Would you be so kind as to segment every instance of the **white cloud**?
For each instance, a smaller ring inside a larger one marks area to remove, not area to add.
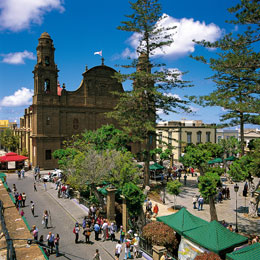
[[[25,64],[25,59],[35,60],[36,58],[32,52],[29,52],[25,50],[26,51],[20,52],[18,52],[6,54],[2,54],[0,55],[4,57],[2,61],[3,63],[14,64]]]
[[[205,22],[195,21],[192,18],[188,19],[187,18],[177,19],[166,14],[163,14],[163,18],[157,23],[158,27],[169,28],[176,27],[175,29],[171,29],[166,32],[172,34],[172,38],[174,42],[169,46],[165,46],[161,49],[158,48],[155,52],[154,55],[168,56],[175,57],[186,55],[195,51],[195,44],[193,40],[199,41],[204,40],[212,42],[216,41],[222,34],[222,30],[218,26],[213,23],[206,25]],[[136,49],[140,43],[140,39],[141,35],[135,32],[127,41],[132,48]],[[128,48],[128,53],[134,53],[136,52],[131,52]]]
[[[164,93],[163,95],[169,97],[171,97],[177,99],[182,100],[180,96],[177,94],[168,93]]]
[[[163,115],[164,113],[163,109],[157,109],[156,112],[157,115]]]
[[[44,14],[53,10],[56,9],[63,13],[64,9],[62,5],[64,0],[0,0],[0,7],[1,11],[0,16],[0,29],[7,29],[13,31],[19,31],[30,27],[31,24],[42,24]]]
[[[0,106],[5,107],[16,107],[30,105],[32,101],[32,97],[34,93],[35,92],[31,89],[27,89],[29,88],[22,87],[22,88],[16,91],[15,92],[13,95],[4,97],[1,101],[0,99]]]

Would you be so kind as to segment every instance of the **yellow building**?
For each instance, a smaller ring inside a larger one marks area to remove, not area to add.
[[[167,149],[167,145],[171,145],[173,148],[173,161],[177,162],[182,155],[185,147],[189,144],[196,144],[209,142],[216,143],[216,124],[205,124],[200,120],[183,120],[181,121],[172,121],[164,122],[157,124],[157,130],[156,128],[157,138],[157,148]]]

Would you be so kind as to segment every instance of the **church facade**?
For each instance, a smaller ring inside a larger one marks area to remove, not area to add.
[[[64,140],[70,138],[72,135],[81,133],[85,130],[95,130],[106,124],[116,124],[114,120],[106,117],[105,113],[111,111],[116,106],[117,98],[110,92],[115,91],[124,92],[122,85],[113,77],[116,71],[112,68],[105,66],[103,59],[101,65],[85,70],[80,86],[74,91],[67,91],[65,85],[61,88],[58,85],[58,69],[55,63],[54,55],[55,49],[51,37],[45,32],[40,36],[37,48],[37,62],[34,68],[34,92],[32,104],[29,108],[25,109],[25,114],[20,120],[20,128],[16,130],[16,134],[20,136],[20,152],[24,149],[28,152],[30,160],[33,166],[39,165],[39,167],[46,169],[52,169],[58,166],[56,160],[52,158],[52,153],[56,150],[62,148],[62,144]]]

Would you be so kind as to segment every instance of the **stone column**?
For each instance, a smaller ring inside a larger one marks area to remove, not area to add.
[[[125,231],[127,231],[128,223],[128,214],[126,202],[126,198],[122,195],[121,194],[122,202],[122,224]]]
[[[152,251],[153,249],[153,260],[160,260],[161,257],[166,250],[167,252],[167,249],[165,247],[161,246],[153,246]]]
[[[108,188],[106,189],[107,191],[107,220],[108,218],[109,222],[111,222],[115,221],[115,193],[116,189],[112,188]]]

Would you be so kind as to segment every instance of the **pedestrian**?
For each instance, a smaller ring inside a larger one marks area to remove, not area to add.
[[[98,241],[99,239],[100,225],[99,226],[98,222],[96,222],[93,229],[94,229],[95,235],[95,240]]]
[[[88,243],[90,242],[90,238],[89,240],[91,233],[91,231],[89,226],[88,223],[84,229],[83,234],[85,237],[85,242]]]
[[[45,191],[47,191],[47,183],[46,185],[47,180],[45,178],[43,181],[43,186]]]
[[[203,210],[203,208],[204,200],[202,196],[199,196],[198,201],[198,211]]]
[[[21,172],[22,171],[18,170],[18,179],[21,179]]]
[[[106,240],[108,228],[108,224],[106,220],[105,220],[102,226],[102,238],[103,242]]]
[[[137,258],[139,254],[139,240],[138,233],[137,235],[135,232],[134,237],[132,241],[133,248],[134,258]]]
[[[186,187],[187,180],[187,176],[185,172],[184,179],[184,184]]]
[[[124,226],[120,226],[120,239],[121,245],[124,241],[125,235],[125,231],[123,227]]]
[[[115,256],[116,260],[119,260],[120,255],[122,251],[122,246],[120,241],[118,241],[116,245],[115,252]]]
[[[23,218],[24,214],[23,208],[20,213],[20,214]]]
[[[20,208],[22,206],[22,202],[23,198],[21,192],[18,197],[18,207]]]
[[[146,212],[152,213],[152,203],[148,197],[148,199],[146,203]]]
[[[252,240],[252,244],[260,242],[259,241],[259,237],[258,236],[254,236],[256,237]]]
[[[36,240],[37,242],[38,238],[38,229],[34,224],[30,232],[33,234],[34,240]]]
[[[244,186],[243,192],[243,196],[246,197],[247,197],[248,187],[248,183],[246,182]]]
[[[194,175],[194,170],[191,166],[190,171],[193,178]]]
[[[164,251],[162,256],[161,256],[160,260],[167,260],[168,259],[167,255],[167,251]]]
[[[56,234],[56,236],[54,240],[55,249],[56,253],[56,257],[59,257],[59,242],[60,238],[59,234]]]
[[[43,214],[42,224],[43,223],[44,224],[44,228],[48,229],[48,225],[49,215],[47,210],[45,210]]]
[[[36,183],[34,181],[34,192],[37,192]]]
[[[13,185],[13,194],[15,195],[17,191],[16,185],[14,183]]]
[[[14,195],[15,199],[15,204],[17,208],[18,206],[18,201],[19,193],[17,191]]]
[[[158,204],[155,204],[154,208],[153,209],[154,217],[157,217],[159,210]]]
[[[22,196],[22,207],[25,207],[26,195],[23,191]]]
[[[23,167],[21,171],[22,178],[25,178],[25,171]]]
[[[114,222],[112,222],[109,229],[111,239],[112,243],[115,239],[116,225],[115,226]]]
[[[218,203],[221,203],[222,201],[222,194],[221,189],[218,194]]]
[[[34,215],[35,206],[33,201],[31,201],[31,210],[33,217]]]
[[[128,235],[125,241],[125,258],[123,259],[129,259],[127,258],[131,259],[131,254],[130,250],[131,244],[131,239],[130,241],[129,237]]]
[[[50,254],[54,253],[53,252],[54,242],[55,238],[54,233],[53,235],[50,231],[47,236],[47,240],[46,238],[47,242],[47,244],[50,249]]]
[[[231,224],[226,228],[230,231],[233,232],[233,228]]]
[[[193,199],[193,209],[196,209],[197,198],[194,194]]]
[[[226,192],[227,199],[230,199],[230,192],[229,187],[227,187]]]
[[[85,216],[82,223],[82,228],[85,229],[87,224],[87,217]]]
[[[77,244],[78,243],[79,235],[80,228],[78,223],[76,222],[75,226],[73,230],[73,232],[75,235],[75,243]]]
[[[96,249],[96,253],[94,255],[93,260],[101,260],[101,257],[98,249]]]

